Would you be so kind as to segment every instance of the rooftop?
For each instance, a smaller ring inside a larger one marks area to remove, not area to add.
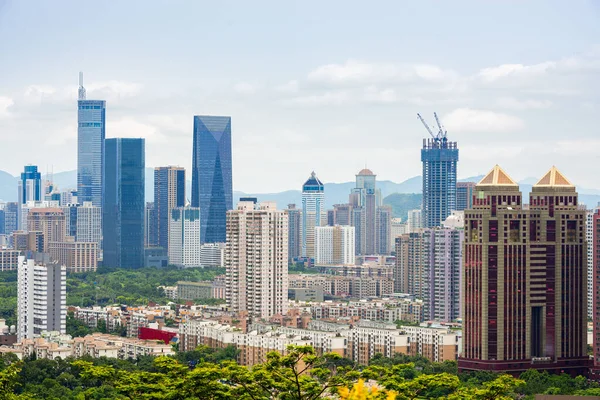
[[[495,165],[493,169],[476,185],[481,186],[503,186],[508,187],[512,186],[518,188],[518,183],[513,180],[499,165]]]
[[[552,168],[533,186],[536,187],[575,187],[569,180],[565,178],[563,174],[553,165]]]

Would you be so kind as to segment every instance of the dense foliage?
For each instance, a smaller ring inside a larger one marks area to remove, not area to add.
[[[61,360],[30,359],[20,363],[13,354],[0,356],[0,399],[227,399],[234,398],[260,400],[272,399],[291,400],[310,400],[339,398],[347,400],[383,399],[394,400],[437,398],[460,399],[494,399],[533,398],[534,393],[573,394],[597,394],[598,386],[582,377],[572,378],[566,375],[551,375],[533,370],[523,373],[519,379],[510,376],[490,373],[456,374],[456,362],[432,363],[422,358],[399,356],[390,359],[377,355],[368,366],[358,366],[336,354],[317,355],[310,346],[291,346],[287,354],[269,353],[266,362],[249,368],[238,365],[234,360],[238,354],[234,347],[216,350],[202,346],[191,352],[179,353],[173,357],[143,357],[129,361],[103,358],[97,359],[86,358]]]
[[[159,268],[152,268],[148,267],[134,270],[107,268],[99,268],[97,272],[67,274],[67,304],[74,306],[86,306],[115,304],[136,305],[147,305],[149,301],[164,304],[172,300],[165,297],[163,289],[158,289],[158,286],[173,286],[179,281],[194,281],[213,280],[215,276],[226,273],[224,268],[195,268],[179,269],[175,267]],[[0,273],[0,318],[6,319],[6,325],[16,325],[17,292],[17,271],[9,271]],[[208,299],[207,304],[219,304],[219,300],[212,303]]]

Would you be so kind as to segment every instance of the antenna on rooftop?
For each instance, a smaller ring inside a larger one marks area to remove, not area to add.
[[[86,98],[86,91],[83,85],[83,72],[79,72],[79,80],[78,99],[81,100],[85,100]]]

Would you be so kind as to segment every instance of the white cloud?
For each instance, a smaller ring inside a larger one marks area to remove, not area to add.
[[[467,108],[460,108],[454,110],[442,118],[444,124],[448,131],[461,132],[506,132],[519,130],[524,128],[525,124],[520,118],[506,114],[486,110],[482,110]]]
[[[510,77],[534,77],[542,75],[551,69],[556,67],[556,62],[545,62],[543,63],[528,66],[521,64],[505,64],[494,67],[482,68],[477,75],[485,82],[491,82]]]
[[[371,86],[365,89],[364,98],[367,102],[380,103],[393,103],[398,101],[398,99],[395,90],[390,88],[384,89],[381,90],[374,86]]]
[[[25,89],[24,96],[26,100],[40,101],[43,98],[52,96],[56,93],[56,89],[52,86],[48,85],[30,85]]]
[[[10,115],[8,110],[13,104],[14,106],[14,101],[10,97],[0,96],[0,118],[6,117]]]
[[[258,87],[254,85],[246,82],[239,82],[241,83],[237,83],[234,87],[235,92],[239,93],[240,94],[252,94],[256,92]]]
[[[283,93],[297,93],[299,89],[299,85],[297,80],[292,80],[284,84],[280,85],[275,88],[276,91]]]
[[[109,129],[106,130],[110,133],[110,137],[135,138],[144,138],[153,142],[166,141],[166,138],[161,133],[157,127],[153,125],[138,121],[137,119],[127,117],[110,123]]]
[[[121,81],[112,80],[105,82],[93,82],[89,84],[84,84],[88,97],[91,93],[94,97],[101,96],[104,96],[99,98],[114,97],[130,97],[138,95],[142,91],[143,85],[137,83]],[[77,94],[77,88],[72,92]]]
[[[519,99],[512,97],[501,97],[496,102],[498,106],[504,108],[517,110],[538,109],[546,109],[552,107],[553,103],[548,100]]]
[[[301,96],[293,98],[291,100],[284,102],[287,104],[294,104],[310,106],[333,105],[340,106],[338,105],[346,104],[352,101],[352,97],[349,91],[338,90],[336,91],[328,91],[321,94]]]

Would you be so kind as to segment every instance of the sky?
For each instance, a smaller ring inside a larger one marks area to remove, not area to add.
[[[191,174],[193,115],[231,115],[234,189],[258,194],[299,188],[314,169],[323,182],[348,182],[366,165],[382,180],[400,181],[421,174],[420,147],[428,134],[415,115],[419,112],[433,126],[433,112],[438,112],[450,140],[458,142],[460,157],[458,172],[460,178],[483,174],[499,163],[515,180],[542,176],[554,164],[573,182],[587,188],[600,188],[597,171],[600,159],[600,2],[592,0],[470,1],[292,1],[35,1],[0,0],[0,169],[15,175],[28,163],[56,172],[76,169],[77,130],[76,109],[78,72],[83,70],[88,99],[107,100],[106,137],[145,137],[147,166],[181,165]]]

